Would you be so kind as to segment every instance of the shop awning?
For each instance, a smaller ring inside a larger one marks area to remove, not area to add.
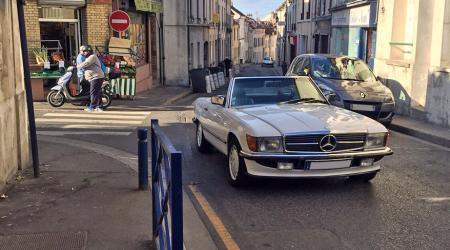
[[[137,10],[147,12],[161,13],[163,10],[162,2],[161,1],[151,0],[134,0],[135,4]]]
[[[55,6],[65,6],[78,7],[82,7],[86,5],[86,0],[63,0],[65,1],[57,0],[38,0],[38,4],[40,5]]]

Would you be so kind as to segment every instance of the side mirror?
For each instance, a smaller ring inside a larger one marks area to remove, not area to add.
[[[325,97],[326,97],[328,101],[334,101],[336,97],[336,93],[333,91],[328,89],[324,89],[319,87],[323,93]]]
[[[221,95],[215,95],[217,96],[212,96],[211,99],[211,103],[217,105],[224,106],[225,102],[225,96]]]

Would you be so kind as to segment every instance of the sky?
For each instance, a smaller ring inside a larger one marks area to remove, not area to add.
[[[233,5],[239,10],[245,14],[250,14],[250,13],[260,18],[261,19],[263,18],[271,12],[275,10],[283,1],[284,0],[233,0]]]

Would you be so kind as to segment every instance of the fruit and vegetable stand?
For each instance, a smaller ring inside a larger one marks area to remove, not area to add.
[[[58,79],[64,74],[58,71],[39,71],[37,72],[32,72],[30,77],[31,79],[32,89],[33,101],[45,101],[46,99],[44,89],[44,82],[49,79],[53,79],[57,80]]]
[[[133,58],[135,56],[132,50],[127,47],[130,45],[123,45],[119,47],[110,46],[106,48],[99,46],[96,47],[97,52],[101,55],[100,58],[107,68],[109,72],[110,83],[113,95],[121,98],[126,97],[134,98],[136,94],[136,64]],[[111,38],[121,43],[129,43],[129,41],[122,39],[115,39]]]

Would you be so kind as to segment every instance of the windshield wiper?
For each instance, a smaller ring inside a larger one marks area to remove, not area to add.
[[[304,103],[315,103],[313,102],[322,103],[326,103],[325,101],[313,98],[297,98],[295,99],[290,100],[282,102],[278,103],[280,104],[287,104]]]
[[[329,79],[340,80],[355,81],[361,82],[365,80],[358,79],[348,78],[329,77],[320,77],[322,78]]]

